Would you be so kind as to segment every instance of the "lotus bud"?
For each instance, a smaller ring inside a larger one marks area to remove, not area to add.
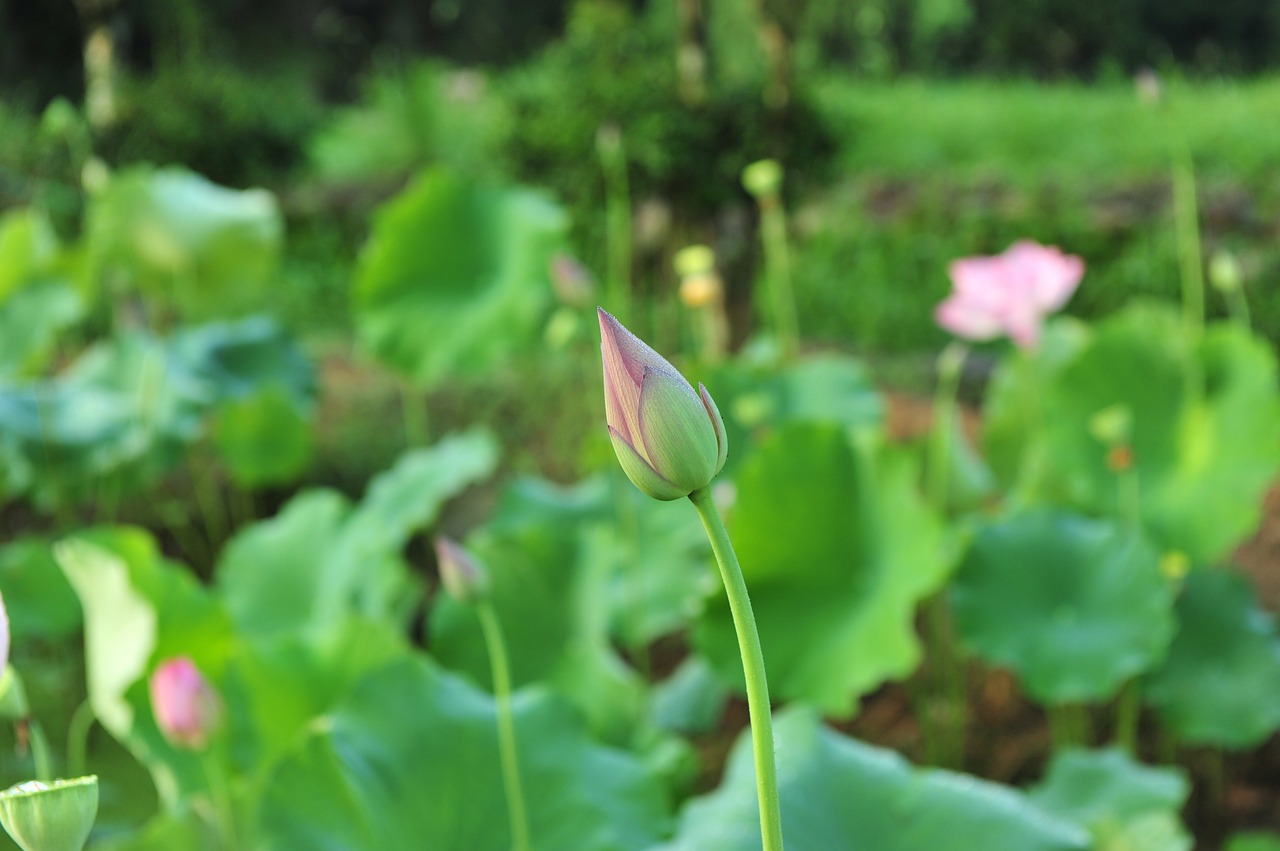
[[[1243,284],[1243,274],[1239,260],[1230,252],[1223,250],[1218,250],[1212,255],[1208,269],[1208,277],[1211,285],[1220,292],[1228,293],[1240,290]]]
[[[19,846],[26,851],[82,851],[97,816],[98,802],[98,780],[95,775],[71,780],[58,780],[48,783],[33,781],[19,784],[0,793],[0,823]]]
[[[727,456],[727,439],[722,418],[713,400],[701,383],[697,392],[671,364],[602,309],[598,310],[601,331],[606,417],[613,446],[624,472],[643,493],[658,500],[674,500],[707,486],[723,467]]]
[[[446,591],[458,601],[469,604],[488,596],[491,587],[491,583],[488,571],[465,549],[454,541],[444,536],[439,536],[434,540],[441,579]]]
[[[756,198],[763,198],[777,195],[781,188],[783,176],[782,168],[779,162],[773,159],[765,159],[749,164],[742,173],[742,181],[744,188]]]
[[[564,252],[557,252],[549,261],[549,273],[555,294],[562,304],[573,307],[585,307],[590,303],[595,287],[595,280],[590,270],[574,257]]]
[[[150,693],[153,712],[160,731],[169,742],[179,748],[199,750],[204,748],[222,721],[222,704],[216,692],[189,658],[179,657],[162,662],[150,679]]]

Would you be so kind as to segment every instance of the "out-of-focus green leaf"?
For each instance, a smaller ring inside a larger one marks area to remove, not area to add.
[[[1225,851],[1280,851],[1280,835],[1259,833],[1244,833],[1233,836],[1225,847]]]
[[[104,191],[94,196],[87,212],[87,241],[100,274],[119,274],[160,303],[174,306],[184,320],[195,321],[242,315],[262,306],[277,269],[284,236],[283,220],[273,195],[261,189],[239,191],[218,186],[198,175],[178,168],[154,169],[139,166],[116,174]]]
[[[1120,750],[1089,751],[1069,749],[1055,753],[1043,781],[1027,793],[1031,801],[1055,816],[1081,824],[1094,835],[1097,848],[1105,851],[1191,851],[1192,837],[1181,827],[1178,815],[1189,793],[1189,784],[1181,769],[1142,766]]]
[[[80,295],[69,285],[53,282],[26,287],[0,303],[0,379],[23,378],[38,374],[48,365],[56,349],[60,333],[73,326],[82,317],[84,308]]]
[[[1255,745],[1280,727],[1280,641],[1272,617],[1258,606],[1251,588],[1242,577],[1223,571],[1193,571],[1188,577],[1177,604],[1178,630],[1164,665],[1144,680],[1143,697],[1156,708],[1163,722],[1187,743],[1243,748]]]
[[[857,698],[891,678],[906,676],[919,663],[921,651],[914,627],[915,604],[943,583],[948,565],[943,561],[940,528],[915,491],[916,474],[901,457],[852,446],[845,428],[832,425],[793,425],[777,431],[744,462],[737,479],[737,498],[728,521],[755,611],[773,693],[779,698],[806,701],[833,715],[848,716],[855,708]],[[741,658],[723,590],[709,602],[694,637],[721,677],[742,687]]]
[[[989,524],[978,532],[955,578],[952,597],[960,636],[983,658],[1018,672],[1030,696],[1049,704],[1107,699],[1128,679],[1152,668],[1163,659],[1174,631],[1173,588],[1160,571],[1158,554],[1137,531],[1103,519],[1090,519],[1064,512],[1033,510]]]
[[[217,569],[217,585],[231,615],[243,631],[260,634],[302,629],[322,630],[335,619],[354,611],[373,618],[399,616],[414,590],[400,554],[411,534],[432,524],[444,502],[491,473],[497,462],[497,445],[487,433],[473,432],[447,437],[432,447],[406,452],[392,469],[374,478],[363,501],[354,509],[339,493],[310,490],[295,497],[277,517],[256,524],[238,534],[225,548]]]
[[[174,335],[169,345],[171,368],[203,386],[203,396],[211,402],[240,399],[270,387],[280,388],[301,409],[309,408],[314,392],[314,376],[306,357],[286,332],[273,320],[264,316],[256,316],[233,322],[216,322],[185,329]]]
[[[35,638],[47,640],[68,636],[81,626],[81,613],[78,599],[53,557],[49,542],[35,538],[22,538],[0,547],[0,591],[3,595],[9,619],[9,626],[15,643]]]
[[[52,226],[42,214],[33,208],[21,208],[0,214],[0,304],[3,304],[22,288],[27,285],[53,261],[57,248],[57,240]]]
[[[84,531],[55,545],[56,558],[79,597],[84,613],[87,675],[90,701],[98,721],[150,769],[161,799],[174,806],[185,790],[207,788],[208,780],[195,754],[175,749],[161,736],[152,715],[145,677],[159,660],[177,656],[189,656],[209,679],[218,683],[232,651],[231,625],[221,607],[206,592],[191,573],[161,558],[153,539],[142,530],[120,527]]]
[[[564,212],[544,197],[531,191],[473,183],[440,168],[423,172],[413,184],[379,212],[354,284],[353,297],[360,340],[381,361],[427,386],[458,372],[478,373],[492,369],[533,344],[545,323],[543,313],[550,301],[549,262],[562,241],[567,224]]]
[[[1073,824],[1053,817],[1012,789],[948,771],[915,769],[895,752],[875,748],[825,728],[814,710],[796,707],[778,714],[774,729],[779,768],[779,789],[784,837],[788,848],[852,851],[920,851],[924,849],[1051,851],[1083,851],[1090,848],[1087,832]],[[749,851],[760,848],[757,797],[749,735],[744,734],[735,744],[721,788],[685,805],[675,841],[660,847],[662,851]]]
[[[424,660],[406,658],[368,676],[282,761],[268,780],[259,823],[266,847],[327,849],[379,848],[388,851],[416,851],[427,846],[474,851],[508,851],[512,847],[499,764],[493,698]],[[517,693],[514,707],[519,763],[534,847],[563,851],[626,851],[651,847],[669,827],[667,795],[657,780],[629,755],[591,743],[571,712],[544,692]]]
[[[264,388],[259,392],[224,404],[218,412],[214,427],[214,442],[232,477],[241,487],[251,489],[273,484],[287,483],[301,474],[311,459],[312,439],[309,419],[285,390],[277,385]]]
[[[694,655],[685,659],[671,676],[656,687],[651,694],[651,710],[654,721],[660,728],[674,732],[695,734],[710,732],[718,724],[729,694],[727,690],[703,657]]]
[[[1131,424],[1130,453],[1143,526],[1163,548],[1182,550],[1197,564],[1219,560],[1256,528],[1263,494],[1280,469],[1280,395],[1276,390],[1276,360],[1269,347],[1232,322],[1212,326],[1195,347],[1187,341],[1179,317],[1169,308],[1139,305],[1106,319],[1086,335],[1073,335],[1073,343],[1014,359],[994,381],[987,413],[987,446],[995,468],[1008,483],[1020,479],[1025,497],[1066,503],[1094,513],[1121,514],[1132,509],[1108,458],[1112,447],[1094,435],[1089,425],[1099,411],[1123,409]]]

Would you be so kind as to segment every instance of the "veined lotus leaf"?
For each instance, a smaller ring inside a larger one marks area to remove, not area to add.
[[[441,168],[425,170],[412,185],[379,212],[359,266],[352,294],[360,340],[375,357],[426,386],[457,372],[480,373],[500,365],[533,343],[543,326],[550,299],[549,262],[564,237],[567,221],[561,209],[537,192],[470,182]]]
[[[56,563],[49,541],[33,537],[23,537],[0,546],[0,592],[3,596],[14,643],[35,639],[47,641],[70,636],[82,625],[79,601]]]
[[[1178,630],[1164,665],[1144,680],[1143,697],[1157,710],[1163,722],[1187,743],[1242,748],[1256,745],[1280,727],[1280,641],[1272,616],[1259,607],[1246,579],[1223,570],[1195,571],[1188,575],[1177,604]]]
[[[1091,847],[1087,832],[1073,823],[1053,817],[1013,789],[952,772],[915,769],[897,753],[867,745],[824,727],[815,710],[794,706],[777,715],[774,729],[779,771],[779,790],[784,838],[789,848],[852,851],[920,851],[926,849],[1049,851],[1083,851]],[[752,851],[760,848],[756,784],[749,737],[745,731],[734,746],[721,788],[685,804],[676,839],[654,851]]]
[[[908,675],[922,655],[913,624],[917,603],[944,583],[948,570],[939,522],[925,507],[915,487],[916,473],[903,457],[852,445],[846,427],[834,425],[790,425],[775,432],[743,461],[736,480],[737,496],[728,521],[754,607],[774,697],[808,702],[833,715],[847,716],[855,710],[858,697],[890,679]],[[722,678],[743,688],[742,662],[722,585],[696,626],[695,642]]]
[[[1109,520],[1091,519],[1065,512],[1036,509],[995,521],[979,530],[955,577],[952,597],[958,629],[964,641],[982,658],[1017,672],[1031,697],[1048,704],[1101,700],[1112,696],[1126,680],[1150,669],[1162,660],[1174,633],[1173,588],[1160,571],[1159,555],[1139,532]]]
[[[509,851],[511,840],[500,768],[493,698],[423,658],[402,658],[369,675],[280,762],[267,781],[260,813],[260,834],[268,847],[318,849],[378,848],[387,851],[416,851],[425,847]],[[534,847],[564,851],[629,851],[649,848],[669,830],[668,794],[654,775],[630,755],[592,743],[572,711],[542,690],[525,690],[513,696],[518,758]]]

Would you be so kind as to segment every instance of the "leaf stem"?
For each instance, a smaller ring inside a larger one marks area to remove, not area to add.
[[[778,338],[784,361],[789,361],[794,357],[798,344],[798,325],[795,302],[791,281],[790,262],[786,217],[780,194],[774,193],[760,198],[762,240],[774,331]]]
[[[492,672],[496,707],[500,757],[513,842],[513,851],[530,851],[531,847],[525,801],[520,778],[514,721],[511,704],[511,680],[505,643],[496,613],[488,600],[479,600],[475,606],[489,654]]]
[[[68,774],[73,777],[83,776],[86,772],[89,735],[96,720],[96,715],[90,700],[86,697],[72,714],[67,730],[67,758]]]
[[[764,851],[782,851],[783,845],[771,711],[764,660],[758,632],[744,577],[723,522],[711,496],[709,486],[691,492],[689,498],[697,511],[709,537],[725,586],[742,657],[746,684]]]

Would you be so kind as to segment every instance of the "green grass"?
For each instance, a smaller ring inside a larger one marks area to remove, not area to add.
[[[1190,145],[1198,167],[1204,177],[1249,180],[1275,178],[1280,172],[1280,136],[1267,129],[1267,116],[1280,115],[1280,76],[1248,81],[1166,83],[1163,103],[1152,107],[1139,102],[1133,85],[1123,81],[1097,85],[1070,83],[1046,85],[1024,80],[906,81],[887,83],[832,77],[815,82],[815,95],[838,133],[847,141],[839,161],[845,172],[901,178],[937,175],[941,170],[958,179],[998,179],[1020,184],[1084,179],[1093,182],[1149,179],[1166,174],[1171,134],[1181,135]]]

